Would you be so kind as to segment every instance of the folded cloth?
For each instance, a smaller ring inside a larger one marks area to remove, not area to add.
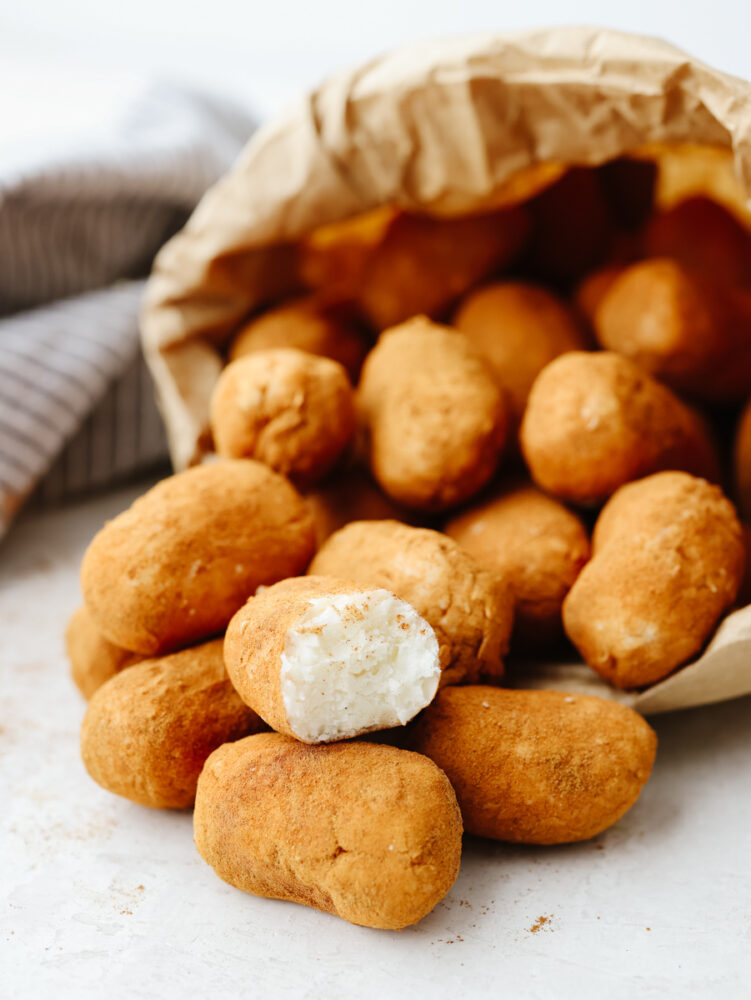
[[[139,90],[114,122],[64,143],[57,137],[45,147],[37,142],[0,158],[0,425],[0,535],[27,496],[55,463],[53,478],[40,490],[45,499],[104,485],[154,463],[167,454],[164,435],[140,354],[137,318],[143,281],[156,250],[182,225],[205,190],[225,171],[252,131],[252,120],[243,112],[216,99],[165,86]]]

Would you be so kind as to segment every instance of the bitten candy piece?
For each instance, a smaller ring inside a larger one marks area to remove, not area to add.
[[[483,359],[462,333],[433,323],[424,317],[418,317],[384,333],[364,364],[357,400],[368,432],[371,469],[380,486],[397,502],[422,510],[443,510],[473,495],[492,477],[507,436],[507,414],[501,391]]]
[[[636,712],[607,699],[555,691],[506,690],[482,686],[444,689],[415,724],[409,746],[433,760],[446,773],[456,793],[467,833],[512,842],[547,845],[581,841],[595,836],[618,821],[635,803],[653,767],[657,742],[655,732]]]
[[[515,602],[513,643],[515,649],[535,650],[560,640],[563,633],[561,611],[563,600],[590,555],[589,537],[581,521],[561,504],[531,486],[518,486],[469,509],[446,524],[445,531],[476,559],[478,564],[505,582],[511,590]]]
[[[508,399],[512,423],[517,427],[520,423],[531,387],[537,375],[553,359],[568,351],[585,349],[584,339],[571,311],[554,294],[539,286],[521,282],[506,282],[492,284],[470,292],[462,301],[454,317],[454,324],[487,359]]]
[[[699,397],[724,403],[743,400],[751,393],[751,293],[714,282],[670,259],[654,259],[640,262],[625,269],[605,293],[595,313],[595,331],[600,345],[632,359],[642,368],[673,387]]]
[[[521,429],[522,449],[533,479],[545,490],[564,500],[584,504],[599,504],[625,483],[664,469],[679,469],[711,479],[717,479],[717,459],[707,431],[699,415],[630,360],[609,352],[571,352],[556,359],[540,373],[532,388]]]
[[[369,257],[362,273],[361,307],[376,330],[380,331],[423,313],[437,319],[461,295],[483,278],[508,265],[520,250],[527,236],[530,221],[525,208],[515,207],[489,214],[453,219],[440,219],[401,213],[390,224],[382,240]]]
[[[230,347],[229,358],[233,361],[259,351],[286,348],[295,349],[334,360],[345,368],[353,382],[357,379],[364,358],[369,348],[368,336],[352,321],[351,308],[329,296],[318,294],[294,299],[254,317],[237,333]]]
[[[143,656],[114,645],[105,638],[94,623],[86,607],[81,605],[72,615],[66,630],[65,638],[67,655],[70,663],[72,678],[83,696],[88,700],[99,687],[121,670],[143,659]]]
[[[503,674],[502,658],[507,650],[513,619],[513,598],[506,584],[484,569],[453,540],[436,531],[408,526],[394,520],[352,522],[329,537],[311,564],[309,572],[355,580],[360,584],[387,588],[406,601],[433,627],[439,642],[443,684],[459,683],[482,676],[498,678]]]
[[[302,487],[323,478],[337,462],[353,436],[356,424],[354,394],[345,369],[337,362],[293,349],[278,349],[258,352],[233,362],[224,369],[213,392],[211,403],[211,426],[217,452],[226,457],[258,459]]]
[[[112,643],[148,656],[185,646],[223,631],[230,618],[256,588],[304,571],[315,549],[312,520],[303,500],[287,480],[260,463],[249,460],[227,460],[185,471],[164,479],[98,532],[83,558],[81,580],[85,603],[100,632]]]
[[[446,895],[457,877],[460,861],[462,826],[456,797],[444,773],[424,756],[391,747],[356,741],[311,747],[275,733],[257,735],[220,748],[209,758],[199,780],[194,817],[195,842],[199,853],[224,881],[254,895],[300,903],[336,915],[352,923],[382,929],[397,930],[418,922]]]
[[[639,687],[660,680],[701,650],[723,612],[733,604],[743,576],[745,549],[741,528],[733,507],[717,487],[681,472],[664,472],[622,487],[602,510],[593,534],[593,558],[582,571],[564,602],[563,615],[566,633],[592,668],[621,689]]]
[[[284,580],[252,597],[230,622],[225,639],[225,658],[229,674],[238,693],[272,728],[307,743],[327,742],[405,724],[434,698],[440,678],[438,643],[432,628],[409,604],[383,589],[368,589],[333,578],[310,576]]]
[[[153,808],[187,808],[193,804],[199,774],[208,755],[220,745],[263,729],[261,719],[241,701],[230,682],[224,667],[221,638],[159,659],[145,660],[111,678],[93,695],[81,727],[81,754],[90,776],[108,791]]]

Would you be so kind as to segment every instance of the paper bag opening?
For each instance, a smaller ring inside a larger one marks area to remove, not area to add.
[[[572,28],[436,41],[401,49],[329,80],[255,135],[231,171],[207,193],[184,229],[165,246],[156,259],[142,314],[143,341],[166,423],[174,465],[179,469],[200,460],[211,445],[207,431],[210,394],[223,364],[222,349],[243,319],[300,286],[299,245],[303,239],[325,241],[326,227],[351,219],[366,227],[393,209],[451,219],[506,208],[529,200],[555,182],[568,166],[597,166],[624,156],[658,163],[657,204],[668,205],[692,193],[707,193],[747,218],[751,181],[751,85],[700,63],[662,41],[605,30]],[[662,701],[649,692],[652,708],[662,710],[751,692],[751,669],[732,669],[732,683],[715,683],[716,665],[705,687],[694,679],[701,662],[718,659],[711,646],[701,661],[662,682]]]

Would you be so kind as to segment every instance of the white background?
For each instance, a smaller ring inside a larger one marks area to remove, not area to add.
[[[658,35],[726,71],[751,77],[751,4],[746,0],[628,0],[616,4],[594,0],[529,0],[498,2],[487,0],[210,0],[202,3],[175,0],[0,0],[0,138],[31,130],[57,128],[90,115],[107,97],[106,81],[130,74],[153,76],[200,85],[241,98],[263,116],[336,69],[362,61],[394,45],[422,37],[490,29],[505,30],[556,24],[593,24]],[[90,70],[97,71],[98,86],[92,88]]]

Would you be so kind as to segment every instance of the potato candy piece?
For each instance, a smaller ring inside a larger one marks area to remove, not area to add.
[[[366,267],[375,250],[382,242],[389,228],[400,213],[398,209],[391,206],[380,206],[374,210],[336,222],[317,227],[297,244],[298,272],[305,287],[331,292],[347,299],[355,299],[360,292]]]
[[[642,368],[673,387],[701,398],[722,402],[744,399],[751,391],[751,294],[714,284],[670,259],[652,259],[627,267],[605,293],[595,313],[595,330],[600,345],[630,358]]]
[[[459,683],[482,676],[501,677],[503,672],[502,657],[507,650],[513,617],[513,600],[506,584],[483,569],[455,541],[436,531],[412,527],[393,521],[353,522],[331,536],[311,563],[309,572],[356,580],[359,584],[384,587],[409,603],[434,628],[440,648],[441,684]]]
[[[723,612],[733,604],[742,579],[745,555],[741,528],[732,505],[717,487],[681,472],[664,472],[622,487],[603,508],[593,534],[593,558],[583,570],[564,602],[563,615],[566,632],[591,667],[621,689],[648,685],[662,678],[700,651]]]
[[[495,283],[469,293],[463,300],[454,318],[454,325],[467,336],[478,351],[486,357],[507,395],[512,423],[517,427],[520,423],[531,387],[537,375],[554,358],[567,351],[584,349],[586,345],[572,313],[555,295],[541,287],[520,282]]]
[[[409,745],[432,759],[446,773],[456,793],[466,832],[493,839],[532,844],[559,844],[590,839],[615,823],[633,806],[650,774],[656,751],[656,734],[637,713],[612,701],[596,697],[553,691],[506,690],[482,686],[444,689],[415,724]]]
[[[304,571],[315,548],[312,520],[300,496],[286,480],[262,464],[248,460],[229,460],[188,470],[164,479],[101,529],[90,544],[82,563],[81,580],[85,602],[100,632],[115,645],[150,655],[181,647],[222,631],[234,613],[257,587]]]
[[[86,607],[81,605],[72,615],[65,633],[66,651],[70,663],[72,678],[83,696],[88,700],[98,688],[121,670],[143,659],[141,655],[114,645],[104,638],[94,623]]]
[[[478,564],[510,586],[515,602],[513,642],[517,649],[536,649],[559,640],[563,635],[561,612],[563,600],[590,555],[589,539],[583,523],[561,504],[532,487],[521,485],[472,508],[448,522],[444,530],[476,559]]]
[[[109,680],[93,696],[83,721],[81,732],[81,754],[90,776],[106,790],[153,808],[187,808],[194,802],[197,780],[206,759],[216,747],[264,728],[258,716],[243,703],[229,681],[223,662],[222,638],[160,659],[144,660]]]
[[[225,882],[255,895],[301,903],[336,915],[355,924],[395,931],[419,921],[446,895],[457,877],[460,862],[462,822],[454,793],[444,773],[424,756],[386,746],[357,742],[311,747],[272,732],[223,746],[210,757],[200,777],[194,817],[195,842],[201,856]]]
[[[357,380],[362,363],[369,348],[369,341],[366,335],[353,321],[350,307],[332,297],[320,294],[297,298],[267,311],[251,319],[236,335],[230,347],[229,357],[231,362],[252,353],[273,349],[289,348],[332,359],[344,367],[353,383]]]
[[[383,493],[363,470],[355,468],[343,471],[317,489],[305,495],[304,500],[313,517],[317,543],[319,547],[333,533],[352,521],[394,519],[411,523],[416,514],[401,507]]]
[[[717,476],[717,461],[706,429],[699,415],[628,359],[609,352],[571,352],[556,359],[542,371],[533,385],[521,430],[522,449],[533,479],[545,490],[569,502],[590,504],[602,502],[624,483],[663,469],[680,469],[715,480]]]
[[[443,510],[470,497],[488,481],[495,469],[506,438],[507,424],[506,410],[501,392],[480,354],[475,351],[464,335],[420,317],[386,332],[366,360],[357,397],[368,432],[371,468],[377,481],[392,498],[408,506],[425,510]]]
[[[489,214],[455,219],[437,219],[424,216],[401,214],[390,225],[383,240],[372,253],[363,271],[360,305],[373,326],[380,331],[422,313],[437,318],[461,295],[480,280],[508,265],[520,250],[527,236],[529,222],[526,210],[519,206]]]
[[[229,674],[239,695],[274,729],[307,743],[327,742],[405,724],[433,699],[440,679],[437,639],[431,627],[408,604],[384,589],[368,589],[327,576],[286,579],[252,597],[230,622],[225,639],[225,657]]]
[[[255,353],[231,363],[221,374],[214,391],[211,403],[211,425],[217,452],[225,457],[254,458],[263,462],[301,486],[312,483],[324,477],[337,461],[353,436],[356,424],[354,394],[345,370],[336,362],[292,349],[279,349]]]
[[[595,318],[598,309],[606,294],[624,271],[624,265],[619,263],[607,265],[590,273],[578,284],[574,294],[574,303],[580,315],[586,319],[590,327],[594,326]]]
[[[693,196],[654,216],[647,227],[644,240],[646,255],[652,257],[671,257],[708,278],[741,286],[751,287],[751,232],[725,207],[705,196]]]

